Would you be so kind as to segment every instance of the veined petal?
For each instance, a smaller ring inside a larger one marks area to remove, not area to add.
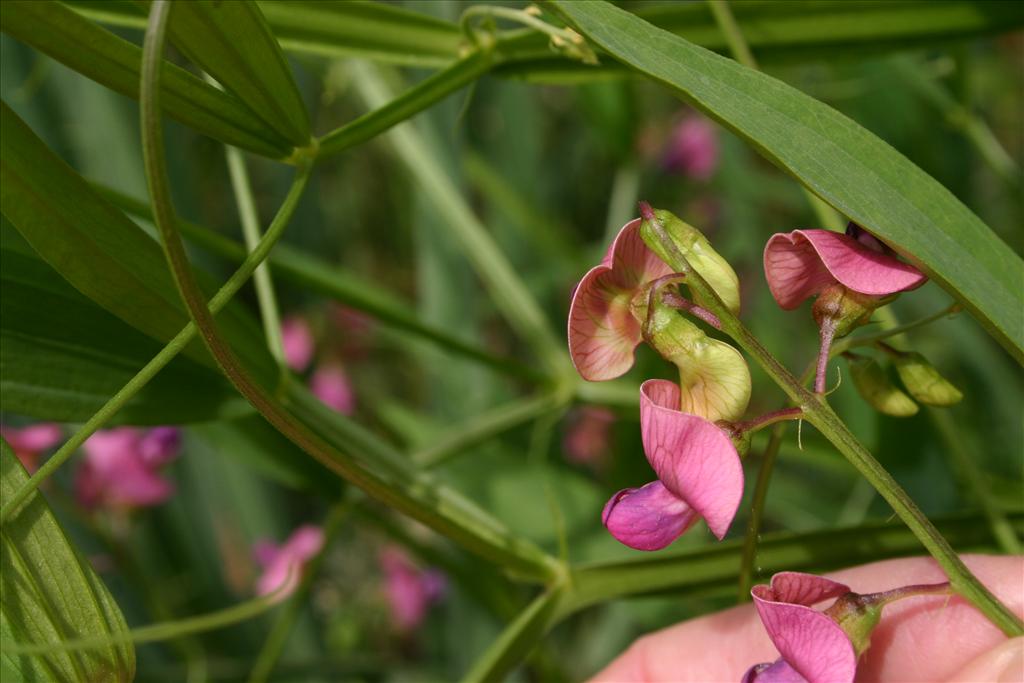
[[[748,365],[738,350],[727,343],[705,336],[689,354],[679,356],[673,359],[679,369],[681,393],[680,408],[683,412],[702,417],[712,423],[722,420],[735,421],[742,417],[748,405],[751,393],[751,380]]]
[[[649,380],[642,385],[640,402],[642,439],[647,458],[661,481],[670,492],[681,498],[705,519],[711,531],[720,539],[725,535],[735,515],[742,496],[744,479],[739,457],[729,437],[720,429],[706,419],[679,411],[681,392],[676,384],[663,380]]]
[[[621,376],[633,365],[635,348],[642,340],[641,326],[631,312],[631,303],[637,293],[646,283],[671,273],[670,269],[645,245],[639,234],[640,219],[635,219],[624,226],[610,247],[601,264],[591,269],[582,279],[573,293],[568,322],[568,336],[570,355],[576,369],[584,379],[591,381],[609,380]]]
[[[625,545],[634,549],[648,551],[658,550],[668,546],[699,519],[699,514],[681,499],[669,492],[661,482],[656,480],[641,487],[624,489],[613,495],[604,508],[602,515],[602,521],[613,537]]]
[[[777,233],[769,239],[764,252],[764,263],[766,278],[773,295],[782,309],[792,309],[833,282],[839,282],[854,291],[873,296],[885,296],[917,287],[925,282],[926,276],[913,266],[883,253],[877,252],[846,235],[826,230],[797,230],[790,233]]]
[[[811,604],[850,592],[847,586],[821,577],[793,572],[786,572],[774,575],[771,586],[755,586],[751,591],[758,612],[770,638],[784,659],[810,683],[852,683],[856,672],[857,655],[852,643],[841,627],[828,616],[811,608]]]

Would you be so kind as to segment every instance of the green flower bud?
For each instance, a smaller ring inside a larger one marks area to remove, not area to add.
[[[825,611],[843,630],[849,638],[858,656],[862,655],[870,646],[872,632],[879,622],[885,602],[876,602],[875,596],[865,596],[850,592],[836,600],[834,604]]]
[[[924,404],[934,406],[950,406],[962,401],[963,393],[943,377],[921,354],[915,352],[899,353],[894,359],[895,367],[904,386],[917,401]]]
[[[668,211],[658,209],[653,212],[655,217],[664,227],[669,236],[694,270],[704,278],[730,311],[738,313],[740,306],[739,283],[737,275],[728,262],[713,249],[707,239],[699,230],[683,221]],[[671,263],[671,259],[653,230],[649,220],[645,218],[640,229],[641,236],[648,247],[667,263]],[[696,303],[706,307],[708,302],[702,301],[695,295]]]
[[[838,339],[860,326],[868,322],[876,309],[890,302],[894,297],[881,298],[856,292],[839,283],[834,283],[823,290],[812,306],[812,314],[819,327],[830,321],[834,326],[833,338]]]
[[[892,382],[882,366],[873,359],[864,357],[855,356],[850,359],[850,370],[854,385],[859,393],[869,405],[884,414],[896,417],[907,417],[916,414],[919,408],[911,399]]]

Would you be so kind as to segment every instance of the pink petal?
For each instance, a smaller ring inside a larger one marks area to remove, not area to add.
[[[83,447],[86,454],[86,461],[105,478],[108,473],[113,473],[138,456],[139,433],[136,429],[128,427],[122,427],[109,430],[97,431],[84,442]]]
[[[571,359],[582,377],[590,381],[601,381],[615,378],[627,372],[633,363],[635,349],[642,339],[640,326],[631,313],[630,306],[635,294],[647,283],[672,272],[644,243],[639,231],[642,220],[635,219],[624,226],[610,246],[601,264],[593,268],[583,277],[573,293],[568,322],[568,337]]]
[[[839,625],[826,615],[802,604],[777,601],[776,589],[762,585],[753,587],[751,592],[758,612],[770,638],[784,659],[810,683],[852,683],[856,672],[857,656],[852,643]],[[839,595],[842,584],[822,583],[791,577],[782,579],[777,589],[787,597],[803,600],[814,600]]]
[[[138,443],[138,452],[141,459],[146,465],[153,468],[160,467],[168,463],[178,455],[181,441],[181,431],[175,427],[164,426],[148,430],[141,438]]]
[[[918,287],[927,279],[918,269],[883,253],[878,253],[849,236],[825,230],[797,230],[787,234],[777,233],[769,239],[764,252],[764,264],[767,281],[774,297],[783,309],[790,310],[831,283],[838,281],[852,290],[874,296],[883,296]]]
[[[312,393],[318,397],[323,403],[341,414],[350,415],[355,411],[355,394],[344,370],[339,365],[326,365],[319,368],[315,371],[310,381]]]
[[[641,419],[642,439],[647,457],[659,479],[669,491],[685,501],[706,520],[709,528],[719,540],[724,537],[737,511],[743,492],[744,478],[741,463],[730,438],[714,424],[702,418],[679,411],[680,391],[678,385],[665,380],[649,380],[641,386]]]
[[[795,670],[783,659],[779,659],[774,662],[755,665],[741,678],[741,683],[807,683],[806,679]]]
[[[613,537],[625,545],[638,550],[651,551],[667,547],[699,519],[697,512],[690,508],[685,502],[668,491],[660,481],[653,481],[640,488],[625,489],[613,495],[603,510],[602,521]]]
[[[260,539],[255,542],[253,546],[253,555],[259,565],[264,568],[268,568],[274,561],[280,552],[280,548],[274,543],[267,539]]]
[[[324,535],[321,528],[313,525],[303,525],[294,531],[285,544],[282,551],[303,562],[307,561],[320,552],[324,543]]]
[[[683,173],[698,180],[706,180],[714,173],[718,163],[718,146],[715,128],[706,118],[691,116],[682,120],[675,128],[662,163],[666,170]]]
[[[298,372],[302,372],[309,366],[314,354],[315,344],[312,332],[307,321],[299,316],[290,316],[283,321],[281,327],[281,339],[285,361],[289,367]]]
[[[126,468],[114,476],[107,479],[103,496],[106,502],[113,506],[136,507],[145,507],[157,505],[165,501],[173,495],[175,486],[139,463],[135,466]]]
[[[281,589],[280,599],[290,595],[297,587],[306,564],[322,549],[324,540],[322,531],[318,526],[304,525],[295,530],[284,544],[276,548],[270,542],[264,541],[258,542],[254,547],[258,560],[266,569],[257,582],[257,593],[263,596]]]
[[[8,442],[14,451],[23,451],[36,453],[47,450],[60,443],[62,436],[61,427],[55,423],[37,423],[20,428],[0,426],[0,433]]]
[[[779,572],[772,576],[770,586],[761,586],[760,591],[762,598],[777,602],[783,602],[808,606],[812,606],[822,601],[839,597],[850,592],[850,588],[844,584],[816,575],[798,572]]]

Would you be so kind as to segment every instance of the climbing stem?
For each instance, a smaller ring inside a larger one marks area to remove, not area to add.
[[[700,274],[692,268],[655,215],[649,212],[646,219],[650,222],[653,234],[669,258],[668,264],[673,270],[686,274],[686,281],[691,290],[721,321],[723,330],[748,354],[753,357],[766,373],[787,395],[792,402],[803,410],[805,419],[822,433],[872,485],[942,567],[956,592],[968,599],[1008,636],[1024,635],[1024,622],[996,598],[970,571],[934,526],[893,478],[858,440],[827,403],[825,396],[807,391],[799,380],[786,369],[724,304]]]

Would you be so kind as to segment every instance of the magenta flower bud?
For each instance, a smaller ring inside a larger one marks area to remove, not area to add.
[[[420,570],[413,565],[404,551],[396,546],[389,546],[380,553],[379,561],[384,574],[385,592],[394,626],[400,633],[408,633],[416,629],[425,619],[431,605],[442,599],[447,589],[447,579],[437,570]]]
[[[258,541],[253,548],[257,562],[262,566],[264,571],[257,581],[256,589],[257,595],[266,595],[280,590],[279,600],[295,592],[306,564],[322,550],[324,542],[323,530],[314,525],[303,525],[296,529],[282,545],[278,546],[267,540]]]
[[[313,358],[315,347],[314,337],[308,322],[299,316],[288,316],[281,324],[281,338],[285,362],[290,368],[297,372],[303,372],[309,365]]]
[[[647,305],[647,284],[672,272],[669,267],[645,245],[639,234],[641,219],[636,219],[623,226],[601,263],[586,273],[574,290],[568,318],[568,341],[571,359],[580,376],[589,381],[611,380],[622,375],[633,366],[635,349],[643,339],[641,326]]]
[[[355,393],[343,368],[336,364],[327,364],[317,368],[310,380],[311,391],[316,396],[327,406],[344,415],[350,415],[355,411],[356,399]]]
[[[77,470],[74,484],[76,499],[83,508],[90,509],[105,507],[116,509],[130,509],[157,505],[167,500],[174,493],[174,485],[157,474],[157,467],[149,463],[143,456],[140,449],[142,438],[137,429],[123,427],[94,433],[84,444],[85,457]]]
[[[708,180],[717,168],[719,155],[717,133],[713,124],[707,119],[698,115],[693,115],[682,119],[675,127],[670,138],[668,147],[662,159],[662,166],[666,171],[680,173],[697,180]]]
[[[659,550],[668,546],[698,521],[700,515],[680,498],[668,491],[660,481],[653,481],[639,488],[630,488],[619,491],[607,502],[602,513],[602,521],[613,537],[630,548],[646,551]]]
[[[163,426],[148,430],[139,440],[138,448],[140,457],[147,466],[155,468],[165,465],[177,457],[181,442],[181,432],[175,427]]]
[[[720,539],[724,537],[737,511],[743,492],[744,475],[738,454],[729,435],[713,423],[701,417],[680,411],[681,391],[676,384],[663,380],[649,380],[642,385],[640,402],[642,439],[646,456],[664,487],[704,518],[713,534]]]
[[[10,445],[15,455],[30,474],[35,472],[42,453],[51,449],[60,443],[63,435],[60,426],[55,423],[37,423],[21,427],[15,427],[0,425],[0,434]]]

